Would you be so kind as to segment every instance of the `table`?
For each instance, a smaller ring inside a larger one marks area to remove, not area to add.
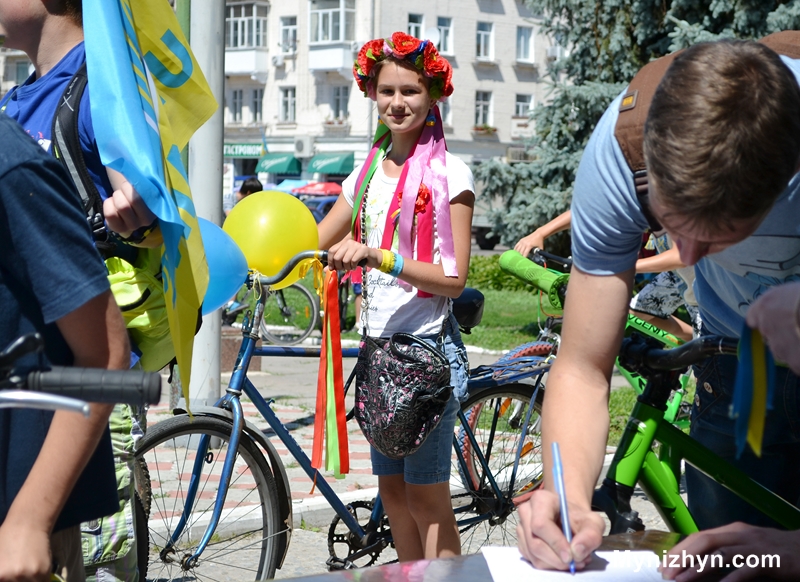
[[[458,557],[393,564],[371,568],[341,571],[292,579],[298,582],[443,582],[449,581],[468,582],[491,582],[491,575],[482,554],[472,554]],[[628,534],[618,534],[605,537],[599,549],[607,551],[618,550],[651,550],[661,557],[663,550],[672,548],[681,538],[680,534],[656,531],[645,531]]]

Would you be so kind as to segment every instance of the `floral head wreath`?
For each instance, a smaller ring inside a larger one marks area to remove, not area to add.
[[[376,99],[373,79],[374,73],[373,69],[375,64],[390,57],[410,62],[427,77],[431,80],[429,92],[431,98],[435,100],[450,96],[453,92],[452,77],[452,68],[449,62],[439,54],[433,43],[429,40],[422,40],[401,32],[396,32],[386,39],[375,39],[367,42],[360,50],[353,68],[353,74],[361,91],[369,98]]]

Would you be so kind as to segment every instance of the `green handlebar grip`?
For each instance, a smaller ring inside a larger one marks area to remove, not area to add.
[[[552,306],[557,309],[562,310],[563,304],[559,291],[568,284],[569,274],[560,274],[549,270],[524,257],[518,252],[514,250],[509,250],[500,255],[499,264],[502,270],[532,285],[546,294]]]

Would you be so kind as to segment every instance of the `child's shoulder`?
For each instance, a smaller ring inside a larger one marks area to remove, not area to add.
[[[448,187],[451,199],[462,192],[467,191],[475,192],[473,175],[471,169],[462,159],[455,155],[447,151],[446,160]]]
[[[467,172],[471,175],[471,170],[467,164],[458,156],[448,151],[446,153],[446,164],[448,171],[461,172]]]

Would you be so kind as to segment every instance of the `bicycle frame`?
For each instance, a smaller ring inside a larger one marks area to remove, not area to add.
[[[256,347],[259,326],[268,294],[263,292],[257,301],[255,314],[251,317],[247,316],[243,323],[243,340],[225,396],[216,402],[215,406],[231,411],[233,425],[228,451],[220,477],[220,483],[210,521],[193,555],[183,559],[187,567],[193,566],[206,548],[217,528],[233,471],[233,463],[244,423],[240,398],[242,392],[252,401],[256,408],[350,531],[357,536],[363,546],[361,552],[351,556],[351,560],[366,554],[377,544],[389,545],[390,539],[377,539],[371,536],[384,513],[382,503],[378,495],[366,529],[360,525],[319,471],[311,466],[312,462],[271,408],[272,400],[265,400],[246,376],[253,356],[319,356],[320,348],[279,347],[275,346]],[[543,375],[550,367],[539,357],[521,358],[511,366],[502,366],[503,375],[491,366],[482,366],[476,370],[476,383],[470,378],[470,387],[475,388],[494,385],[514,382],[538,375],[534,394],[527,411],[521,434],[526,435],[533,408]],[[193,508],[204,459],[208,452],[210,437],[204,435],[199,442],[183,512],[175,529],[161,553],[169,552],[182,534]],[[496,498],[503,501],[503,516],[514,506],[509,494],[505,496],[492,475],[472,431],[465,430],[474,452]],[[508,490],[512,491],[525,440],[521,438],[517,449]],[[487,519],[487,513],[464,521],[458,526],[466,526]],[[358,348],[344,348],[342,357],[357,357]],[[466,471],[466,461],[457,447],[460,468]],[[467,419],[460,409],[458,414],[463,426],[468,427]],[[489,438],[493,440],[496,426],[493,426]],[[468,486],[477,491],[470,482]]]
[[[789,530],[800,529],[800,510],[753,480],[730,463],[722,459],[666,420],[665,413],[647,402],[652,386],[649,382],[647,388],[636,404],[626,427],[602,488],[607,493],[613,488],[612,496],[619,492],[628,498],[637,482],[655,506],[670,529],[686,535],[699,530],[679,492],[681,464],[683,460],[719,483]],[[658,455],[652,448],[654,441],[660,444]]]

